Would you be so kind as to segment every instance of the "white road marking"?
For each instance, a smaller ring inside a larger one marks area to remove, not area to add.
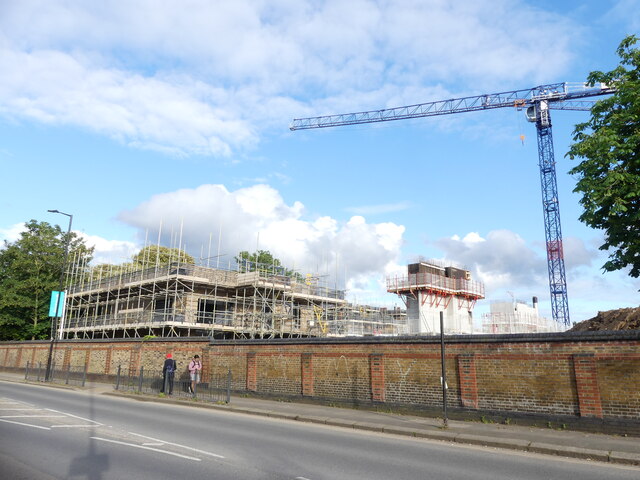
[[[153,451],[165,454],[171,455],[190,460],[197,461],[201,461],[201,459],[184,455],[169,451],[160,449],[153,448],[146,446],[124,442],[109,439],[98,437],[89,437],[92,439],[126,446],[138,448],[146,450]]]
[[[41,429],[50,430],[50,428],[36,425],[28,424],[22,422],[0,419],[0,422],[2,422],[31,427]]]
[[[305,477],[295,477],[295,479],[293,480],[311,480]]]
[[[19,405],[29,407],[34,407],[34,405],[32,404],[27,403],[18,401],[16,401],[9,399],[4,399],[8,401],[0,401],[0,405],[6,404],[9,405]]]
[[[42,411],[46,409],[36,408],[8,408],[0,407],[0,410],[5,411]]]
[[[101,426],[104,425],[100,423],[83,417],[77,416],[72,414],[51,409],[46,409],[46,410],[57,413],[61,413],[65,415],[85,421],[90,422]]]
[[[85,427],[95,428],[96,426],[97,425],[81,424],[72,424],[70,425],[51,425],[51,428],[78,428],[82,427],[87,428]]]
[[[201,450],[191,447],[175,443],[169,442],[154,438],[146,436],[132,432],[127,432],[131,435],[137,436],[151,440],[155,442],[161,442],[164,444],[176,446],[203,454],[212,456],[218,458],[225,458],[224,456],[210,452],[205,451]]]
[[[0,416],[0,418],[65,418],[65,416],[63,415],[2,415],[4,416]]]
[[[141,445],[148,446],[162,446],[166,444],[164,443],[156,443],[146,442]]]

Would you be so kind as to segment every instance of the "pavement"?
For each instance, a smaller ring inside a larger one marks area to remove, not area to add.
[[[84,387],[66,387],[92,394],[118,395],[138,400],[180,404],[200,408],[208,408],[247,414],[354,429],[456,443],[490,447],[629,465],[640,466],[640,438],[636,437],[589,433],[565,430],[479,422],[449,420],[447,428],[443,427],[442,419],[302,403],[278,401],[232,395],[230,404],[219,404],[204,402],[196,402],[187,398],[160,397],[155,395],[133,394],[115,391],[113,384],[87,382]],[[24,375],[0,371],[0,381],[24,383],[37,383],[46,387],[62,387],[59,385],[24,381]]]

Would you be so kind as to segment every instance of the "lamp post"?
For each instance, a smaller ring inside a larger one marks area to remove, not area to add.
[[[56,210],[48,210],[49,213],[56,213],[69,217],[69,221],[65,245],[64,255],[61,270],[59,282],[59,291],[56,302],[55,315],[51,321],[51,340],[45,376],[45,381],[49,381],[51,378],[51,371],[53,352],[57,328],[56,319],[61,317],[64,306],[64,304],[61,305],[63,296],[65,270],[67,262],[70,239],[70,234],[72,225],[73,215]]]

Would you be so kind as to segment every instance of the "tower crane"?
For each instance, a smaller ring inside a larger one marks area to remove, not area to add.
[[[473,96],[370,111],[294,119],[290,126],[290,131],[312,129],[409,119],[511,107],[526,109],[527,120],[536,124],[543,211],[544,219],[550,294],[553,319],[566,325],[570,324],[558,196],[550,110],[589,110],[594,102],[583,99],[614,93],[615,89],[604,84],[590,85],[582,83],[574,84],[564,82],[537,86],[533,88]]]

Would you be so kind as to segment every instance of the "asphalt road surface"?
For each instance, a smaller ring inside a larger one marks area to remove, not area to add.
[[[407,438],[206,409],[133,400],[49,387],[0,382],[0,478],[9,480],[74,479],[150,479],[280,479],[303,480],[339,479],[432,479],[437,480],[458,479],[568,479],[592,480],[613,479],[640,479],[638,468]]]

